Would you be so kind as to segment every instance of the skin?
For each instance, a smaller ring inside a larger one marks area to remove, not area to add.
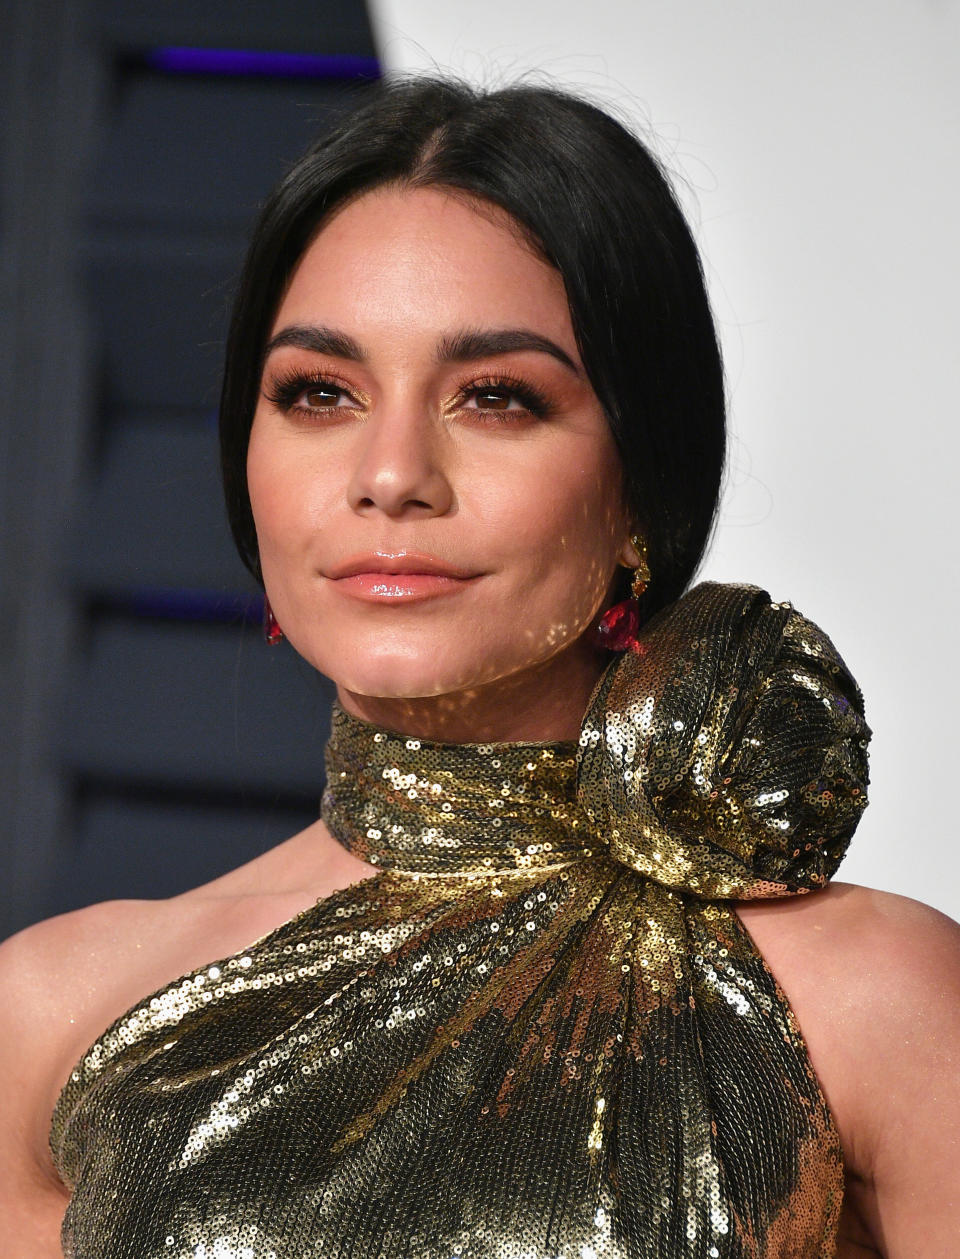
[[[465,200],[436,189],[383,188],[357,199],[324,226],[303,257],[279,306],[271,337],[293,327],[324,325],[351,335],[365,351],[361,362],[284,345],[269,355],[250,437],[247,474],[265,584],[277,619],[296,650],[334,682],[346,711],[389,728],[450,741],[576,738],[591,691],[610,656],[591,645],[585,632],[609,604],[618,563],[636,564],[619,454],[579,356],[561,277],[522,243],[503,212],[478,213]],[[351,554],[416,549],[482,575],[452,596],[396,605],[364,603],[343,593],[325,574]],[[573,366],[533,348],[459,362],[436,362],[440,338],[476,329],[529,329],[561,346]],[[343,394],[306,391],[299,407],[282,409],[269,399],[278,379],[294,370],[323,371]],[[468,388],[503,373],[527,380],[549,401],[549,416],[532,416],[505,386],[493,395]]]
[[[345,207],[313,240],[281,301],[271,336],[293,325],[326,325],[350,334],[365,351],[362,362],[285,345],[269,357],[250,442],[249,481],[267,589],[281,625],[296,649],[336,683],[340,703],[355,715],[407,733],[455,741],[575,739],[593,686],[610,656],[591,647],[587,631],[609,598],[618,563],[635,564],[617,454],[577,353],[560,278],[528,248],[502,213],[432,190],[382,189]],[[956,1253],[960,1205],[960,927],[943,914],[908,898],[837,882],[819,892],[735,906],[796,1015],[841,1138],[847,1182],[836,1259],[935,1259]],[[58,1259],[60,1226],[69,1195],[52,1165],[46,1140],[53,1105],[75,1062],[107,1025],[146,995],[196,968],[236,953],[315,902],[375,872],[336,842],[319,820],[306,830],[206,885],[167,900],[106,902],[38,923],[0,945],[0,1089],[0,1231],[7,1259]],[[403,604],[364,604],[337,591],[325,571],[357,551],[423,550],[483,574],[469,586],[443,598]],[[557,343],[574,367],[530,349],[452,364],[436,362],[438,340],[460,329],[527,328]],[[278,376],[295,368],[333,377],[345,393],[315,397],[301,414],[271,402]],[[463,392],[499,373],[523,376],[551,400],[549,419],[527,416],[514,398]]]

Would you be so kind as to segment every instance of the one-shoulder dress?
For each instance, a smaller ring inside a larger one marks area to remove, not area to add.
[[[816,893],[835,872],[866,802],[868,729],[858,688],[825,633],[754,586],[702,583],[645,625],[638,648],[615,658],[592,694],[578,741],[451,744],[421,740],[362,721],[334,705],[321,814],[338,841],[377,868],[371,876],[315,904],[244,949],[176,979],[115,1020],[78,1061],[52,1113],[50,1141],[56,1167],[72,1194],[61,1232],[66,1259],[827,1259],[834,1254],[843,1194],[843,1160],[836,1126],[790,1004],[735,912],[738,900]]]

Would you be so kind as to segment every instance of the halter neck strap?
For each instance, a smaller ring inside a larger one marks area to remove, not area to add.
[[[649,620],[640,635],[638,649],[617,657],[604,671],[591,697],[578,742],[442,743],[387,731],[334,706],[321,813],[329,829],[351,852],[378,867],[419,875],[482,875],[544,868],[602,856],[680,893],[710,899],[771,897],[806,892],[824,885],[837,869],[866,804],[868,728],[859,689],[827,635],[785,602],[777,604],[757,586],[704,582]]]
[[[326,784],[320,813],[332,834],[354,854],[375,866],[416,874],[491,874],[511,870],[538,870],[590,856],[591,830],[576,797],[577,744],[573,742],[444,743],[398,734],[354,717],[335,702],[326,754]]]

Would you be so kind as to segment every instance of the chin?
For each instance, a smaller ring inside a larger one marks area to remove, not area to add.
[[[418,642],[405,650],[398,643],[391,649],[381,643],[366,652],[355,644],[349,659],[342,654],[330,659],[329,651],[322,653],[328,658],[315,660],[316,666],[342,689],[357,695],[387,699],[420,699],[470,690],[522,671],[536,662],[515,659],[512,654],[499,657],[496,648],[474,644],[471,651],[453,651],[441,644],[432,644],[421,636]]]

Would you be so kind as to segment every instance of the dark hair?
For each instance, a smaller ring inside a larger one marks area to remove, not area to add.
[[[371,96],[307,151],[276,188],[263,208],[246,257],[228,336],[220,412],[221,459],[228,512],[235,542],[247,567],[260,580],[256,538],[246,480],[246,450],[259,391],[265,343],[287,280],[323,219],[352,196],[388,183],[447,188],[496,205],[507,211],[564,279],[574,332],[585,369],[606,414],[624,465],[629,504],[647,544],[652,580],[640,603],[645,618],[680,596],[694,575],[714,523],[725,456],[725,417],[722,363],[697,250],[667,177],[650,151],[608,112],[560,88],[520,82],[489,92],[446,77],[401,78],[374,86]],[[624,594],[630,573],[623,569]]]

